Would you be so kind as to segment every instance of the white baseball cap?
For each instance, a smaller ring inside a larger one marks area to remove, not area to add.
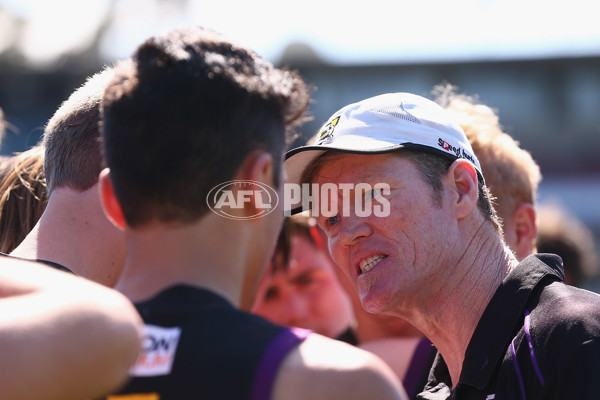
[[[481,167],[463,130],[441,106],[426,98],[411,93],[388,93],[363,100],[346,106],[333,114],[316,135],[314,144],[298,147],[290,150],[286,153],[284,166],[287,178],[285,182],[300,184],[300,179],[307,166],[320,155],[330,150],[359,154],[382,154],[404,149],[426,151],[456,159],[463,158],[472,163],[478,172],[479,178],[483,183]]]

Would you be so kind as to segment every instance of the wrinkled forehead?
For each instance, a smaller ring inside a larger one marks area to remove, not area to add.
[[[302,182],[307,183],[318,183],[339,182],[344,179],[348,183],[353,183],[370,181],[391,170],[393,161],[399,154],[391,153],[373,155],[369,154],[356,154],[337,152],[327,152],[307,167],[304,177],[307,179]]]

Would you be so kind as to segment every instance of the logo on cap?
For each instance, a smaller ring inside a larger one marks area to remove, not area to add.
[[[341,116],[338,116],[325,125],[317,135],[316,145],[320,145],[332,142],[333,136],[333,131],[338,123]]]
[[[446,151],[454,153],[457,157],[461,158],[461,149],[460,147],[456,147],[447,142],[440,138],[438,138],[438,145],[443,149]]]
[[[474,164],[476,164],[474,157],[470,154],[463,148],[454,146],[444,140],[440,138],[438,138],[438,146],[439,146],[446,151],[450,152],[455,154],[457,158],[464,158],[468,160]]]

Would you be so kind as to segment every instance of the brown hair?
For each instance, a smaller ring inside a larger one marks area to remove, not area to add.
[[[45,183],[43,173],[44,151],[42,146],[38,145],[26,151],[4,159],[0,165],[0,252],[9,253],[18,246],[36,224],[44,211],[47,201]]]
[[[576,286],[582,286],[586,280],[597,277],[599,272],[598,255],[595,247],[594,236],[591,230],[579,219],[557,204],[546,204],[537,208],[537,249],[539,253],[551,253],[558,254],[563,260],[565,274],[569,280],[568,284]]]
[[[272,267],[269,272],[273,273],[280,271],[286,271],[288,266],[291,252],[291,240],[296,235],[303,237],[312,245],[319,250],[327,252],[325,242],[322,233],[319,229],[314,218],[303,213],[284,218],[283,223],[272,259]]]

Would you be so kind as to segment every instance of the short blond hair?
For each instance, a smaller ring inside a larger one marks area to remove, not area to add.
[[[50,196],[55,188],[66,187],[79,191],[86,191],[97,183],[100,172],[103,168],[103,163],[100,140],[100,107],[105,87],[113,76],[114,71],[113,67],[106,66],[103,70],[88,78],[85,83],[73,92],[59,107],[46,125],[42,139],[45,150],[44,172],[47,182],[47,191]]]
[[[497,113],[491,108],[486,105],[478,103],[476,98],[462,94],[458,94],[455,86],[448,84],[440,84],[435,87],[433,92],[436,97],[435,101],[452,114],[456,122],[461,126],[470,142],[474,152],[479,160],[486,183],[496,201],[495,206],[501,220],[513,214],[519,205],[526,203],[535,204],[537,189],[542,177],[540,168],[529,152],[519,146],[519,142],[502,130]]]

